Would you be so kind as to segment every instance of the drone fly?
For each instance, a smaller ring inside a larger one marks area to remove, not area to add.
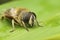
[[[35,25],[34,24],[34,22],[35,20],[38,26],[39,24],[36,18],[36,14],[33,12],[32,12],[25,8],[9,8],[11,9],[7,9],[4,13],[2,17],[1,16],[2,19],[7,18],[11,19],[13,29],[11,31],[12,33],[15,29],[15,28],[14,24],[18,24],[17,23],[22,26],[28,31],[29,31],[29,30],[26,25],[27,24],[31,26]]]

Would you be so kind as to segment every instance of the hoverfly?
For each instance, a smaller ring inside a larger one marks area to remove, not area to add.
[[[28,32],[29,30],[26,25],[27,24],[31,26],[35,25],[34,24],[34,21],[36,21],[38,26],[39,24],[37,20],[36,18],[36,14],[33,12],[32,12],[25,8],[11,8],[6,10],[1,18],[4,19],[4,18],[8,18],[12,20],[11,23],[12,21],[12,25],[13,29],[11,31],[12,33],[15,29],[15,28],[14,24],[18,24],[17,23],[24,27]]]

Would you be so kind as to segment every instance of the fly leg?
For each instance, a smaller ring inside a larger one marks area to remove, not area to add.
[[[13,32],[15,29],[14,22],[15,22],[13,18],[12,20],[12,30],[9,32]]]
[[[29,31],[24,22],[22,20],[22,23],[24,27],[27,31]]]
[[[38,22],[36,18],[35,20],[38,26],[42,27]]]

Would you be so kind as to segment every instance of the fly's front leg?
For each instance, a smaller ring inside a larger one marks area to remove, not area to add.
[[[36,21],[37,25],[40,26],[37,20]]]
[[[38,22],[36,18],[35,20],[37,24],[37,25],[42,27]]]
[[[15,22],[13,18],[12,20],[12,30],[9,32],[13,32],[15,29],[14,22]]]
[[[24,22],[22,20],[22,23],[24,27],[27,31],[29,31]]]

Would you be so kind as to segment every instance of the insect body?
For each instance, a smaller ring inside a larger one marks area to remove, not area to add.
[[[33,26],[34,25],[34,21],[36,21],[38,25],[39,25],[39,24],[36,18],[36,14],[33,12],[29,11],[25,8],[17,8],[19,9],[13,8],[11,8],[5,11],[3,17],[2,15],[2,19],[5,17],[11,19],[12,20],[12,24],[13,30],[11,32],[15,30],[14,22],[15,23],[17,23],[24,27],[27,31],[29,31],[27,27],[26,28],[26,24],[31,25],[29,26]]]

